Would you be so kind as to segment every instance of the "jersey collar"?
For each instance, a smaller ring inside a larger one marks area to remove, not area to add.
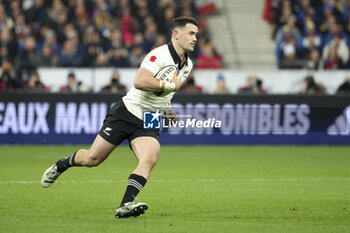
[[[181,59],[180,58],[176,52],[174,47],[172,43],[173,42],[170,42],[167,44],[171,55],[174,61],[174,63],[178,65],[179,70],[181,70],[183,67],[184,66],[180,67],[181,63]],[[185,53],[185,57],[186,59],[184,63],[184,65],[188,66],[188,55],[189,54]]]

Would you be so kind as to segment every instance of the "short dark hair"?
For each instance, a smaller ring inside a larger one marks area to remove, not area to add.
[[[172,30],[176,28],[177,27],[183,27],[188,23],[192,24],[198,27],[199,25],[197,21],[193,17],[187,16],[181,16],[176,18],[175,18],[172,20],[171,29]]]

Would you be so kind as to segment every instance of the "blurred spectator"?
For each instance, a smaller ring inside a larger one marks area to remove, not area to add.
[[[303,58],[308,57],[312,49],[320,49],[321,45],[321,38],[317,35],[311,32],[306,36],[301,39],[300,43],[299,48],[301,51],[301,55]]]
[[[144,42],[144,51],[147,52],[151,50],[151,49],[154,45],[158,35],[156,23],[152,23],[147,26],[146,26],[144,34],[145,41]]]
[[[60,54],[61,50],[61,46],[57,41],[56,33],[51,29],[50,29],[45,32],[45,34],[43,44],[44,45],[48,45],[51,51],[51,54],[57,55]]]
[[[292,15],[287,17],[287,20],[285,25],[277,31],[276,40],[277,44],[278,43],[284,40],[284,38],[289,37],[293,37],[297,42],[301,37],[299,30],[295,25],[296,19],[294,15]]]
[[[309,56],[304,65],[304,69],[311,70],[316,70],[320,69],[320,60],[321,60],[319,51],[316,49],[312,49],[309,55]]]
[[[85,48],[91,45],[95,46],[98,52],[107,52],[108,50],[109,49],[114,46],[114,44],[108,43],[107,39],[102,37],[95,27],[96,26],[90,25],[89,25],[83,35],[83,40],[85,47]],[[72,35],[76,34],[73,30],[73,34]],[[116,35],[115,33],[112,35]],[[114,38],[113,36],[112,40]],[[80,50],[82,49],[81,47]]]
[[[8,1],[9,3],[10,12],[9,15],[13,17],[15,15],[19,15],[21,12],[21,6],[22,2],[19,0],[11,0],[13,1]],[[4,2],[3,0],[2,2]]]
[[[213,94],[229,94],[230,92],[229,88],[226,85],[225,78],[222,74],[218,74],[220,75],[218,76],[216,86],[213,91]]]
[[[194,77],[194,72],[192,71],[188,76],[181,88],[181,91],[185,93],[202,93],[202,87],[198,85],[196,85]]]
[[[121,68],[123,68],[130,67],[130,63],[126,55],[126,51],[121,48],[117,47],[113,49],[113,52],[111,57],[109,61],[109,64],[114,67]]]
[[[53,3],[52,7],[56,7],[56,9],[54,9],[54,11],[53,15],[51,19],[53,27],[55,30],[57,34],[57,41],[62,45],[66,37],[64,34],[64,26],[68,24],[69,23],[68,16],[68,9],[61,4],[62,2],[59,0],[55,0]],[[56,3],[57,5],[54,4]]]
[[[299,52],[302,58],[305,58],[309,56],[311,51],[314,49],[320,49],[321,47],[322,38],[316,32],[314,23],[310,20],[307,24],[306,29],[306,35],[303,35],[301,39],[298,43],[297,48],[300,52]]]
[[[318,21],[319,23],[319,19],[315,14],[315,10],[312,6],[308,6],[305,12],[299,12],[299,21],[297,21],[297,24],[301,31],[302,35],[314,34],[321,38],[323,38],[322,37],[318,31],[317,24]],[[309,0],[306,0],[306,2],[309,2]],[[305,0],[304,1],[301,2],[305,2]]]
[[[144,34],[140,32],[136,32],[138,33],[135,33],[133,44],[134,46],[138,46],[142,47],[144,51],[148,51],[148,48],[146,48],[145,37],[144,39]],[[151,45],[152,47],[152,44]]]
[[[98,1],[94,1],[95,3],[95,7],[94,7],[92,16],[95,24],[97,28],[101,33],[101,35],[105,37],[109,37],[113,26],[111,25],[115,24],[111,14],[112,10],[110,6],[106,0],[100,0]]]
[[[73,40],[67,39],[64,43],[63,48],[59,56],[58,62],[58,66],[67,67],[80,67],[83,63],[83,54],[79,53],[78,47],[77,46]]]
[[[41,82],[39,74],[35,71],[32,71],[30,75],[27,83],[25,87],[27,91],[32,92],[49,92],[49,88],[46,88],[44,84]]]
[[[183,0],[179,2],[179,6],[180,10],[178,11],[182,12],[180,14],[184,16],[191,16],[196,15],[198,14],[196,6],[194,2],[192,1]],[[214,8],[213,10],[215,10]]]
[[[53,55],[52,50],[49,44],[44,44],[41,49],[41,54],[38,56],[37,61],[37,66],[40,67],[54,67],[57,65],[58,61],[58,57],[54,54]]]
[[[156,39],[155,42],[155,43],[152,49],[160,46],[166,44],[167,40],[166,36],[163,34],[158,34]]]
[[[293,10],[294,10],[296,18],[296,22],[298,26],[298,27],[303,28],[303,25],[307,26],[308,17],[311,17],[312,21],[318,21],[318,20],[315,16],[315,10],[313,7],[313,2],[312,4],[310,0],[302,0],[294,2]]]
[[[75,24],[77,25],[84,31],[88,25],[89,21],[89,15],[88,10],[86,4],[84,0],[80,0],[76,1],[71,1],[70,5],[74,8],[74,12]]]
[[[16,55],[18,50],[18,46],[17,42],[14,38],[12,32],[8,27],[5,26],[0,29],[0,64],[2,64],[4,62],[9,62],[12,64],[14,64]]]
[[[168,6],[164,9],[162,11],[163,13],[158,21],[159,28],[159,32],[162,34],[168,35],[169,34],[169,30],[171,26],[172,19],[177,16],[176,15],[175,9],[172,5]]]
[[[264,87],[263,89],[263,84],[262,80],[258,78],[259,77],[254,74],[249,74],[246,79],[246,83],[245,86],[240,87],[238,91],[239,94],[267,94],[267,92]]]
[[[13,69],[12,64],[8,62],[4,62],[3,64],[2,62],[2,68],[0,76],[0,91],[12,91],[17,89],[22,88],[22,83],[17,80],[16,79],[13,73]]]
[[[350,95],[350,77],[348,77],[337,89],[336,94],[341,95]]]
[[[294,38],[293,37],[289,37],[285,39],[287,40],[281,44],[281,54],[280,63],[279,67],[282,69],[297,69],[301,68],[301,66],[299,58],[297,54],[296,46],[296,42]]]
[[[128,48],[130,48],[132,46],[134,39],[134,35],[138,26],[137,23],[137,22],[133,16],[128,8],[124,8],[122,13],[123,15],[121,20],[121,24],[122,34],[124,45]]]
[[[7,16],[5,7],[1,1],[0,4],[0,25],[1,27],[5,27],[12,28],[13,24],[13,20],[9,17]]]
[[[115,73],[114,71],[110,80],[109,84],[101,89],[101,92],[108,93],[125,93],[126,91],[126,86],[120,82],[120,76],[119,72],[115,71]]]
[[[132,48],[131,53],[129,55],[129,62],[131,67],[139,67],[145,55],[144,51],[143,50],[140,46],[135,46],[137,47]]]
[[[94,36],[96,32],[97,29],[96,29],[94,25],[90,24],[86,27],[86,28],[84,32],[83,33],[83,42],[85,45],[92,44],[96,43],[96,38]]]
[[[31,72],[37,69],[37,62],[39,55],[35,53],[36,43],[36,39],[32,36],[26,36],[24,42],[24,47],[17,57],[15,65],[16,73],[17,78],[23,82],[25,83],[27,82],[29,77],[28,76]]]
[[[48,19],[45,3],[45,1],[43,0],[34,0],[33,3],[33,4],[26,12],[26,21],[30,24],[32,28],[37,29]]]
[[[341,69],[345,66],[344,65],[342,61],[339,57],[337,53],[337,49],[335,47],[331,47],[328,52],[327,58],[326,59],[323,64],[323,68],[327,70],[332,70]]]
[[[19,12],[17,15],[13,15],[14,23],[13,27],[14,35],[17,39],[17,43],[25,34],[25,28],[28,26],[25,23],[25,18],[24,14],[23,14]]]
[[[87,87],[84,86],[82,82],[77,80],[75,74],[72,72],[70,72],[67,77],[67,84],[62,86],[61,85],[60,92],[66,92],[70,93],[75,92],[86,92],[88,91]]]
[[[275,17],[273,17],[275,26],[273,33],[273,38],[276,39],[276,35],[278,30],[284,25],[287,23],[287,19],[291,16],[293,15],[292,6],[291,7],[291,2],[287,0],[272,0],[271,6],[275,15]]]
[[[97,57],[98,51],[99,50],[97,45],[93,44],[90,44],[86,46],[87,48],[87,53],[85,57],[84,56],[83,65],[85,67],[93,67],[95,65],[95,61]]]
[[[93,66],[98,68],[100,67],[104,67],[108,66],[109,62],[109,58],[107,54],[102,52],[101,52],[99,53],[98,53],[95,61],[93,65]]]
[[[111,47],[113,48],[122,47],[123,45],[122,33],[120,29],[118,28],[114,28],[111,32],[111,37],[110,35],[111,41]]]
[[[207,43],[202,49],[201,47],[201,52],[202,52],[197,58],[196,68],[199,69],[221,69],[222,67],[222,58],[218,55],[215,52],[213,47],[211,43]]]
[[[330,42],[324,47],[322,56],[324,60],[326,60],[329,53],[329,50],[334,47],[336,50],[338,57],[341,58],[342,62],[342,64],[347,64],[347,63],[349,59],[349,48],[346,43],[344,39],[338,34],[336,34]]]
[[[311,75],[310,75],[304,78],[303,85],[299,93],[302,94],[309,94],[307,95],[314,94],[325,94],[325,88],[320,84],[315,82],[314,77]]]
[[[328,18],[330,18],[328,25],[328,30],[325,32],[329,32],[325,35],[324,41],[324,44],[326,44],[330,42],[333,38],[335,35],[339,35],[345,40],[348,45],[349,43],[349,36],[344,33],[341,28],[339,24],[338,23],[337,19],[332,15]]]
[[[139,22],[142,22],[149,14],[150,16],[150,10],[148,5],[148,1],[146,0],[140,0],[135,2],[136,13],[135,16]]]
[[[67,40],[68,40],[72,41],[73,45],[77,48],[79,54],[83,54],[81,55],[84,56],[84,49],[85,51],[84,45],[80,43],[81,39],[80,38],[79,32],[73,27],[73,28],[68,29],[66,33]]]
[[[322,16],[322,22],[319,26],[319,30],[322,35],[325,36],[326,36],[329,31],[332,26],[334,30],[336,28],[333,26],[337,25],[337,20],[335,16],[334,15],[330,15],[326,18]]]

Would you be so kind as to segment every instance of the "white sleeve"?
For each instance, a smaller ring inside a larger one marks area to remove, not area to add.
[[[146,55],[140,66],[141,69],[141,67],[146,69],[152,72],[154,76],[164,65],[162,61],[165,59],[161,59],[161,54],[159,49],[154,49]]]

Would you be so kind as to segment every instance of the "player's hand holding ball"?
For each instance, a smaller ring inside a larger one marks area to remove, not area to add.
[[[179,76],[178,78],[179,70],[176,65],[168,65],[164,67],[155,75],[155,78],[159,80],[159,91],[153,93],[158,96],[163,96],[167,95],[172,92],[179,90],[182,84],[181,78]]]
[[[181,77],[179,77],[175,72],[174,75],[171,81],[175,84],[175,86],[174,91],[178,91],[181,87],[182,84]]]

